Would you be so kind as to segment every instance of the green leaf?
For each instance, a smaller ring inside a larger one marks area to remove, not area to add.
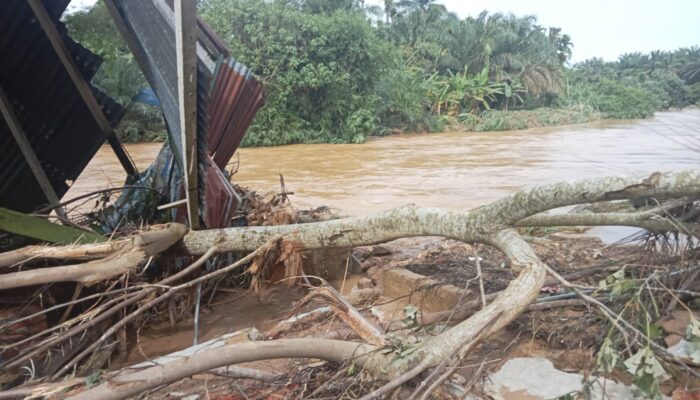
[[[351,363],[348,369],[348,375],[351,376],[355,374],[356,366],[355,362]]]
[[[656,399],[661,399],[662,397],[659,386],[661,382],[668,380],[670,377],[656,358],[653,353],[649,348],[642,348],[634,355],[625,361],[624,364],[629,372],[634,375],[634,384],[640,393],[639,394],[647,398]]]
[[[103,382],[102,376],[102,372],[100,371],[96,371],[88,377],[87,376],[86,383],[85,383],[87,388],[91,388],[96,386]]]
[[[689,354],[691,360],[696,363],[700,363],[700,323],[691,313],[690,317],[690,321],[688,326],[686,329],[686,338],[688,342],[687,346],[687,350]]]
[[[620,360],[620,355],[613,347],[610,338],[606,338],[598,354],[597,363],[600,367],[605,373],[611,373],[617,366]]]
[[[661,327],[655,324],[650,324],[648,328],[649,332],[649,339],[653,340],[663,338],[665,334],[665,333]]]
[[[418,348],[417,346],[410,346],[408,347],[399,353],[399,358],[404,358],[411,354],[415,352]]]
[[[599,281],[599,288],[602,290],[609,290],[612,297],[616,297],[634,289],[636,287],[633,281],[627,280],[625,276],[625,269],[624,267],[609,276],[604,280]]]

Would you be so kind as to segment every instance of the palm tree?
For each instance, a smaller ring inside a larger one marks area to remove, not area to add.
[[[688,48],[682,48],[676,51],[676,65],[674,69],[677,71],[678,76],[686,82],[686,84],[691,85],[700,82],[700,46],[695,46]]]
[[[421,10],[425,11],[429,9],[431,5],[436,5],[436,0],[401,0],[396,4],[398,8],[404,11],[408,11]]]
[[[397,12],[396,7],[393,0],[384,0],[384,12],[387,25],[391,25],[394,18]]]
[[[524,94],[526,91],[524,86],[520,82],[507,78],[501,82],[503,97],[504,95],[503,111],[508,111],[511,100],[512,98],[516,104],[517,101],[524,102],[520,94]]]
[[[572,55],[572,50],[573,44],[571,41],[571,37],[567,34],[561,34],[561,28],[549,27],[549,40],[551,44],[556,48],[559,60],[562,65],[566,63],[570,59]]]

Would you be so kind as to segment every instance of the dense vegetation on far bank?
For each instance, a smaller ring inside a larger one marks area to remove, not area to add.
[[[251,67],[264,83],[268,94],[268,104],[258,115],[243,145],[256,146],[317,142],[363,142],[368,135],[383,135],[398,131],[439,131],[447,127],[481,131],[502,130],[585,122],[600,118],[645,118],[660,110],[683,107],[700,102],[700,47],[684,48],[675,51],[625,54],[613,63],[594,59],[568,66],[573,44],[570,37],[557,28],[545,28],[537,24],[536,17],[484,13],[463,20],[432,0],[384,0],[384,7],[363,7],[360,0],[199,0],[200,14],[228,43],[237,59]],[[127,107],[128,113],[121,126],[125,141],[145,141],[162,137],[163,125],[159,109],[136,101],[136,95],[147,86],[125,45],[119,38],[101,1],[94,7],[65,17],[73,37],[105,58],[106,62],[93,81]]]

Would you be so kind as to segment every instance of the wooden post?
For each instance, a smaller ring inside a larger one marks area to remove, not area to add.
[[[114,130],[105,116],[89,85],[83,78],[72,56],[45,8],[41,0],[27,0],[40,25],[44,31],[60,60],[97,123],[101,131],[105,136],[124,169],[128,175],[136,175],[136,168],[122,146]]]
[[[11,104],[3,88],[0,87],[0,110],[21,151],[33,174],[48,201],[52,205],[59,204],[60,201],[44,170],[43,169],[22,128]],[[59,217],[66,218],[66,214],[62,206],[54,209]]]
[[[197,30],[196,17],[196,6],[194,0],[175,0],[174,4],[178,81],[178,93],[184,169],[183,174],[186,190],[186,197],[190,228],[199,229],[198,188],[198,180],[197,139],[196,135],[197,125],[197,70],[196,37]]]

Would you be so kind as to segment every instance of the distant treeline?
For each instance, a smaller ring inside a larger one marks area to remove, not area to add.
[[[485,13],[463,19],[432,0],[384,1],[384,7],[367,7],[362,0],[199,0],[199,13],[229,45],[236,58],[250,67],[264,83],[268,94],[267,106],[260,111],[243,144],[255,146],[318,142],[363,142],[368,135],[384,135],[399,131],[436,131],[445,129],[486,130],[522,129],[531,126],[583,122],[597,118],[646,118],[658,110],[683,107],[700,102],[700,47],[622,55],[616,63],[594,59],[568,66],[573,46],[572,39],[560,29],[541,27],[535,17]],[[121,127],[126,141],[150,140],[162,136],[163,124],[157,108],[134,101],[135,95],[147,86],[125,45],[118,36],[101,1],[93,8],[65,16],[72,36],[107,60],[93,82],[127,106],[128,113]]]

